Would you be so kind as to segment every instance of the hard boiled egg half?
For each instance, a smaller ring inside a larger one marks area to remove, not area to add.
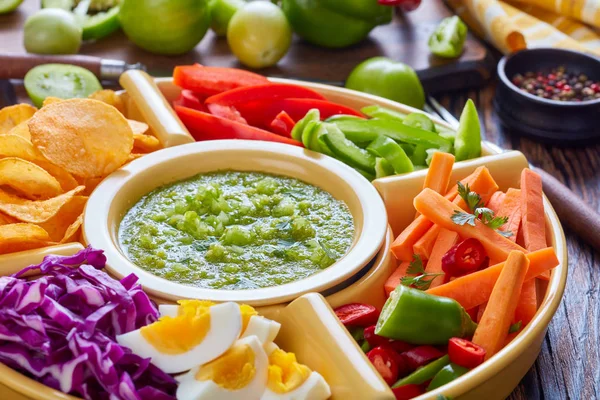
[[[213,360],[226,352],[239,337],[242,330],[242,313],[239,305],[232,302],[219,304],[203,301],[186,301],[185,305],[178,306],[178,312],[173,315],[162,316],[158,321],[134,331],[117,336],[117,342],[121,345],[129,348],[136,354],[142,357],[152,359],[152,363],[167,373],[179,373]]]
[[[178,378],[179,384],[176,395],[178,400],[259,400],[264,392],[266,387],[268,374],[268,359],[261,343],[256,336],[250,336],[239,340],[224,354],[210,362],[195,368]]]
[[[269,358],[269,370],[267,388],[260,400],[325,400],[331,396],[330,387],[319,373],[312,371],[306,366],[298,363],[294,354],[286,352],[271,344],[265,348],[270,351]]]

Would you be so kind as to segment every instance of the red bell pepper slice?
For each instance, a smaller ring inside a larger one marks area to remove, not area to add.
[[[395,396],[396,400],[409,400],[415,397],[419,396],[425,392],[421,385],[413,384],[406,385],[400,386],[396,388],[392,388],[392,391]]]
[[[364,118],[363,114],[349,107],[325,100],[298,98],[287,98],[285,99],[269,99],[261,101],[257,101],[241,105],[237,107],[241,114],[251,125],[258,126],[267,126],[276,116],[279,112],[284,111],[296,122],[303,118],[310,109],[318,109],[323,120],[334,115],[351,115]]]
[[[483,363],[486,353],[484,348],[468,340],[454,337],[449,340],[448,349],[448,354],[451,362],[466,368],[474,368]]]
[[[358,303],[350,303],[339,307],[334,310],[335,314],[343,325],[348,326],[369,326],[375,324],[379,316],[379,312],[373,305]]]
[[[176,105],[186,107],[205,112],[208,111],[206,107],[203,102],[205,100],[198,96],[193,92],[191,90],[183,89],[180,94],[180,95],[177,99],[173,101],[173,105]]]
[[[209,104],[206,106],[211,114],[216,116],[234,121],[247,125],[247,122],[235,108],[231,106],[225,106],[218,104]]]
[[[405,360],[408,367],[412,370],[416,370],[416,369],[425,365],[434,360],[444,356],[444,353],[432,346],[426,345],[422,346],[416,347],[408,351],[401,354],[401,355]]]
[[[270,127],[273,132],[280,135],[291,138],[291,132],[294,126],[295,126],[295,122],[285,111],[281,111],[272,121],[270,124]]]
[[[408,343],[398,340],[391,339],[381,336],[375,334],[376,325],[372,325],[364,329],[364,338],[369,344],[372,348],[380,346],[387,346],[391,348],[398,353],[402,353],[410,350],[415,347]]]
[[[181,66],[175,67],[173,74],[173,80],[174,84],[182,88],[207,96],[211,96],[226,91],[246,86],[259,85],[270,82],[262,75],[239,69],[220,67],[209,67],[198,64],[193,65]]]
[[[468,238],[451,248],[442,258],[442,270],[449,276],[462,276],[478,270],[481,265],[485,262],[486,256],[485,250],[481,242],[473,238]]]
[[[376,347],[367,353],[368,358],[387,384],[392,385],[397,379],[399,375],[398,366],[396,362],[396,356],[393,351],[384,347]]]
[[[175,111],[195,139],[199,141],[206,140],[233,139],[259,140],[283,143],[303,147],[302,143],[295,140],[283,137],[264,130],[206,113],[188,108],[179,106],[175,106]]]
[[[236,106],[262,100],[269,100],[285,98],[305,98],[325,100],[323,96],[312,90],[301,86],[277,83],[267,83],[258,85],[237,88],[209,97],[206,101],[207,104],[216,103],[223,105]]]

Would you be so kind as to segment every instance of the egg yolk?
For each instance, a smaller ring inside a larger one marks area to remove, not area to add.
[[[244,304],[240,305],[240,310],[242,321],[242,327],[241,332],[245,331],[252,316],[258,315],[258,312],[252,307],[248,305]]]
[[[302,385],[311,374],[311,370],[306,366],[298,363],[296,360],[295,354],[286,352],[280,349],[275,349],[269,357],[268,382],[267,387],[273,392],[281,394],[290,392]]]
[[[195,314],[185,314],[174,317],[165,316],[159,319],[159,321],[141,328],[140,331],[145,340],[161,353],[173,355],[180,354],[187,352],[199,345],[204,339],[210,328],[210,314],[209,307],[204,307],[195,309]]]
[[[248,345],[238,345],[231,348],[221,356],[214,360],[202,366],[195,376],[196,380],[202,381],[211,380],[221,387],[228,390],[238,390],[244,388],[251,382],[255,375],[255,365],[254,367],[255,356],[252,348]]]
[[[188,315],[186,314],[196,315],[199,311],[199,313],[203,313],[205,308],[208,308],[216,304],[214,302],[206,300],[179,300],[178,302],[179,306],[178,311],[178,315]]]

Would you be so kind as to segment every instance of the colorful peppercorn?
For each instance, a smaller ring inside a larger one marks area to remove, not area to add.
[[[594,81],[589,79],[585,74],[568,72],[563,65],[548,72],[544,72],[540,71],[536,72],[529,71],[524,74],[516,74],[512,79],[512,83],[519,88],[533,95],[551,100],[560,101],[570,101],[575,102],[588,101],[596,99],[600,99],[600,81]]]

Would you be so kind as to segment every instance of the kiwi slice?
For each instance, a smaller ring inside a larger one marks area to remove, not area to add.
[[[83,40],[97,40],[107,36],[117,30],[120,26],[118,17],[120,5],[120,0],[42,0],[42,8],[60,8],[74,13],[80,21],[82,28],[82,36]]]

